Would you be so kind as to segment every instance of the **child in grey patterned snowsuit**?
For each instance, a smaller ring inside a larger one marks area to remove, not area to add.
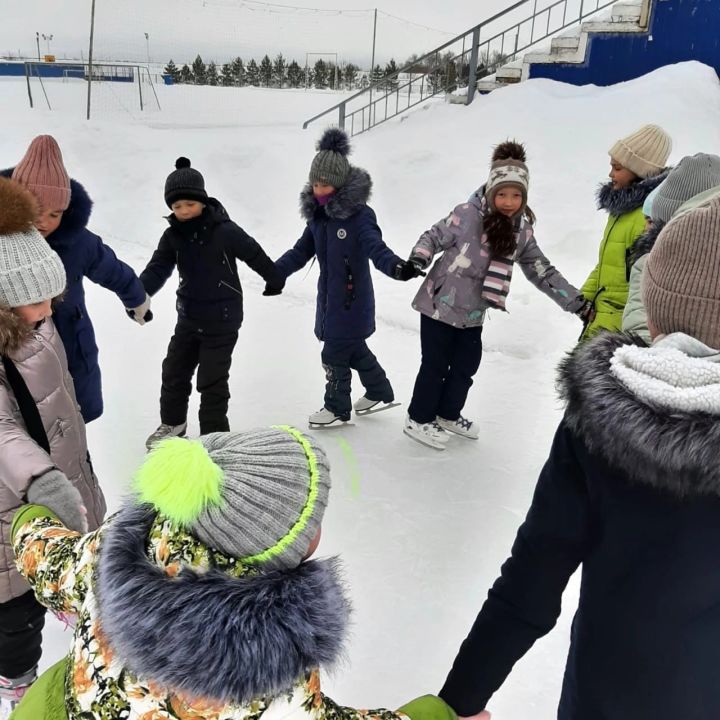
[[[590,310],[585,298],[556,270],[537,245],[533,232],[534,216],[527,206],[529,175],[522,145],[508,141],[494,151],[489,179],[472,197],[423,234],[413,249],[410,260],[421,269],[428,267],[436,253],[443,253],[432,268],[413,301],[413,307],[421,313],[421,337],[422,359],[404,429],[411,438],[440,450],[444,449],[448,431],[473,439],[479,437],[476,424],[462,416],[461,412],[480,363],[482,351],[481,334],[486,311],[492,308],[504,311],[514,263],[518,263],[529,280],[563,309],[582,316]]]

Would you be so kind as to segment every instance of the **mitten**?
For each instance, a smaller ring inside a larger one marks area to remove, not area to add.
[[[141,305],[135,308],[126,308],[126,312],[130,318],[142,326],[153,319],[153,314],[150,309],[151,301],[150,296],[146,295],[145,300]]]
[[[398,708],[398,712],[405,714],[412,720],[457,720],[457,716],[454,710],[441,699],[433,695],[426,695],[415,699]]]
[[[409,261],[402,261],[397,264],[394,270],[394,278],[402,281],[406,281],[426,274],[422,270],[415,262]]]
[[[27,499],[29,504],[42,505],[53,511],[66,527],[84,533],[88,531],[87,512],[79,492],[70,482],[64,473],[57,469],[51,469],[35,479],[30,485],[27,491]]]

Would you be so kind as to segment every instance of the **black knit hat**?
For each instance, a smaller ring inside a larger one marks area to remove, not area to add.
[[[175,164],[176,169],[167,177],[164,192],[166,205],[171,208],[173,203],[179,200],[193,200],[206,203],[208,198],[205,188],[204,179],[200,172],[191,167],[191,161],[184,157],[179,157]]]

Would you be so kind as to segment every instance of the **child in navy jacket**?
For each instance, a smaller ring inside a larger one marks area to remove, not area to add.
[[[394,254],[385,244],[373,210],[367,204],[373,183],[365,170],[350,165],[347,159],[350,149],[347,135],[339,128],[330,128],[323,134],[310,170],[309,179],[301,194],[301,212],[308,225],[298,242],[275,263],[284,278],[299,270],[316,256],[320,269],[316,310],[315,334],[324,344],[321,356],[327,379],[323,408],[309,417],[312,426],[326,426],[348,421],[351,413],[351,369],[357,370],[366,394],[353,405],[356,412],[366,412],[381,403],[391,403],[394,399],[393,390],[384,370],[365,342],[375,330],[375,300],[368,259],[383,273],[397,280],[407,280],[418,275],[418,268]]]

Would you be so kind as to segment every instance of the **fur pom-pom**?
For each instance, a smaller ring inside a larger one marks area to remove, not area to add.
[[[135,477],[135,487],[141,501],[153,505],[156,510],[181,526],[187,526],[193,523],[204,509],[209,505],[220,505],[223,471],[210,457],[205,447],[198,441],[190,441],[180,438],[170,438],[157,444],[150,453]]]
[[[191,167],[191,162],[188,158],[181,156],[176,160],[175,164],[175,168],[178,169],[187,168]]]
[[[334,127],[328,129],[324,132],[317,145],[317,151],[325,151],[329,150],[340,154],[346,156],[350,154],[351,150],[349,139],[345,131],[339,128]]]
[[[522,162],[526,162],[526,154],[523,144],[513,140],[512,141],[508,140],[508,141],[501,143],[495,147],[492,157],[492,163],[501,160],[513,159]]]
[[[30,229],[38,214],[38,207],[36,199],[31,192],[18,182],[8,179],[0,178],[0,235],[25,232]]]

